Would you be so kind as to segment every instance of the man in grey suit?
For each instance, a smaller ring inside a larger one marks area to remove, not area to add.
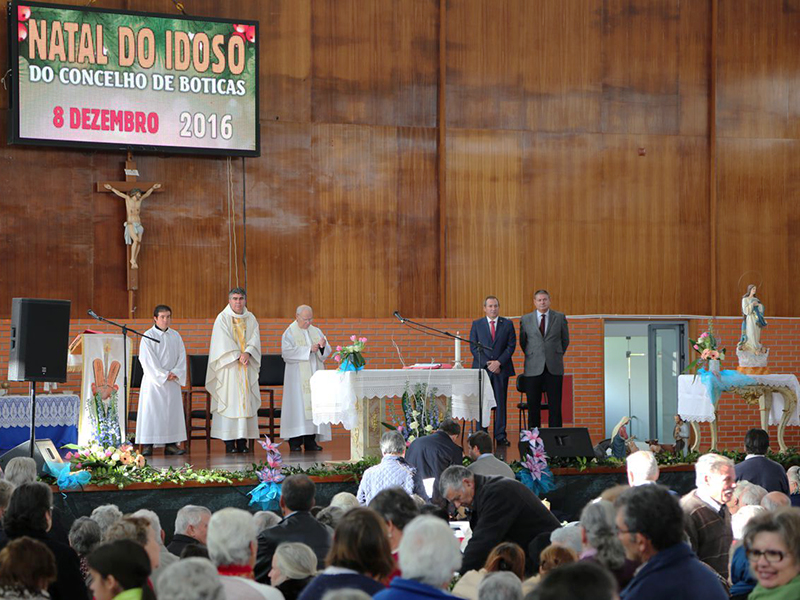
[[[515,479],[515,474],[508,464],[494,456],[492,452],[492,439],[489,434],[483,431],[477,431],[469,436],[468,441],[469,450],[468,455],[473,462],[467,468],[474,473],[487,476],[503,476],[511,479]]]
[[[546,391],[548,399],[549,427],[562,427],[561,403],[564,368],[563,357],[569,344],[568,324],[564,314],[550,309],[550,294],[545,290],[538,290],[534,296],[535,311],[525,315],[521,318],[519,341],[525,355],[524,372],[528,402],[528,422],[530,428],[541,426],[541,418],[540,414],[542,393]]]

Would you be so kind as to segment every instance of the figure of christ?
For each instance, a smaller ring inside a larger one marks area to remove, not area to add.
[[[140,249],[143,232],[140,215],[142,202],[153,193],[154,190],[161,188],[161,184],[155,183],[147,192],[143,193],[137,188],[132,189],[128,195],[107,183],[104,187],[125,200],[127,220],[124,224],[124,237],[126,245],[131,245],[131,257],[130,261],[132,270],[138,268],[137,260]]]

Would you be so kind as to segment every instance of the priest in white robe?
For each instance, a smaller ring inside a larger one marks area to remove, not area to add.
[[[261,403],[258,380],[261,358],[260,331],[256,317],[246,309],[246,292],[241,288],[234,288],[229,293],[229,304],[216,318],[212,332],[206,381],[206,389],[210,393],[212,418],[211,436],[225,441],[227,453],[247,452],[247,439],[257,439],[259,435],[257,419],[257,411]]]
[[[179,455],[185,453],[176,444],[187,440],[181,390],[186,381],[186,354],[184,344],[179,333],[170,327],[172,312],[167,305],[158,305],[154,310],[154,326],[144,333],[149,337],[159,340],[160,344],[143,337],[139,349],[139,360],[143,370],[143,375],[139,395],[139,401],[136,428],[136,442],[143,445],[142,453],[146,456],[152,455],[153,445],[165,445],[165,455]]]
[[[319,441],[328,441],[332,438],[330,424],[316,426],[312,419],[312,413],[310,379],[314,372],[324,368],[324,360],[331,355],[332,350],[321,330],[312,325],[313,312],[310,306],[302,305],[297,308],[296,319],[283,333],[281,352],[285,364],[283,399],[281,410],[280,437],[289,441],[290,451],[299,451],[303,445],[306,451],[318,451],[323,449],[317,443],[315,435],[319,435]]]

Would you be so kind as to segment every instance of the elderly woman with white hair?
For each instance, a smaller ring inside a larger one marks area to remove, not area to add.
[[[225,508],[213,514],[208,524],[207,545],[211,562],[216,566],[227,597],[239,600],[279,600],[283,597],[280,592],[269,586],[258,583],[254,580],[253,568],[255,564],[257,547],[257,527],[252,515],[244,510],[233,508]]]
[[[416,470],[404,460],[406,444],[402,434],[396,430],[384,432],[379,443],[383,457],[379,464],[369,468],[363,474],[357,493],[357,501],[363,505],[368,505],[375,496],[384,489],[395,487],[400,487],[410,496],[414,491],[414,482]]]
[[[620,590],[624,589],[633,577],[636,570],[639,565],[626,557],[625,549],[620,541],[615,523],[616,512],[612,503],[602,500],[597,500],[586,505],[581,514],[580,524],[582,545],[580,560],[586,560],[597,563],[608,570],[615,577]]]
[[[792,466],[787,471],[787,475],[789,483],[791,506],[800,508],[800,466]]]
[[[37,474],[36,463],[34,459],[29,457],[15,457],[9,461],[5,470],[5,480],[11,483],[15,486],[19,486],[25,483],[30,483],[36,481]]]
[[[171,600],[226,600],[225,591],[215,568],[208,559],[194,557],[184,559],[172,564],[163,571],[161,584],[158,591],[159,596]]]
[[[317,573],[317,557],[313,550],[305,544],[296,542],[286,542],[278,546],[272,560],[272,567],[269,574],[271,584],[283,594],[285,600],[296,600],[303,590]]]
[[[399,547],[399,562],[403,577],[394,577],[388,589],[374,595],[375,600],[417,600],[443,598],[452,598],[453,596],[445,592],[453,576],[461,568],[461,556],[459,544],[448,524],[438,518],[430,516],[421,516],[412,520],[403,530],[403,537]]]

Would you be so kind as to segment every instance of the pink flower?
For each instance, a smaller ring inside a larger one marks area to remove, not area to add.
[[[31,10],[28,6],[18,5],[18,21],[23,22],[28,21],[31,15]]]
[[[22,42],[23,41],[28,37],[28,32],[27,28],[23,23],[19,23],[18,26],[18,41]]]
[[[531,430],[522,430],[520,433],[520,441],[523,442],[535,443],[540,440],[538,428],[534,428]]]
[[[338,354],[334,356],[334,360],[338,363],[339,362],[341,362],[341,356],[339,356]]]
[[[709,349],[704,349],[701,354],[701,359],[705,359],[704,360],[709,358],[712,351]]]
[[[73,457],[73,453],[71,452],[67,452],[65,456],[66,459],[69,460]]]
[[[715,350],[712,350],[709,354],[709,358],[713,360],[718,360],[720,356],[719,352]]]
[[[351,342],[352,341],[355,342],[356,340],[357,339],[355,334],[350,337]]]
[[[337,346],[336,349],[337,352],[341,352],[342,350],[342,346]]]
[[[700,349],[699,345],[696,344],[693,346],[696,351],[700,351]]]
[[[365,343],[367,342],[367,338],[363,337],[361,338],[359,338],[359,340],[360,342]]]
[[[700,336],[699,340],[700,339],[703,339],[708,337],[708,332],[703,332]]]
[[[76,469],[80,469],[82,468],[82,464],[80,463],[76,463],[75,465]]]
[[[248,26],[245,33],[246,38],[250,43],[255,42],[256,37],[255,30],[255,26]]]

